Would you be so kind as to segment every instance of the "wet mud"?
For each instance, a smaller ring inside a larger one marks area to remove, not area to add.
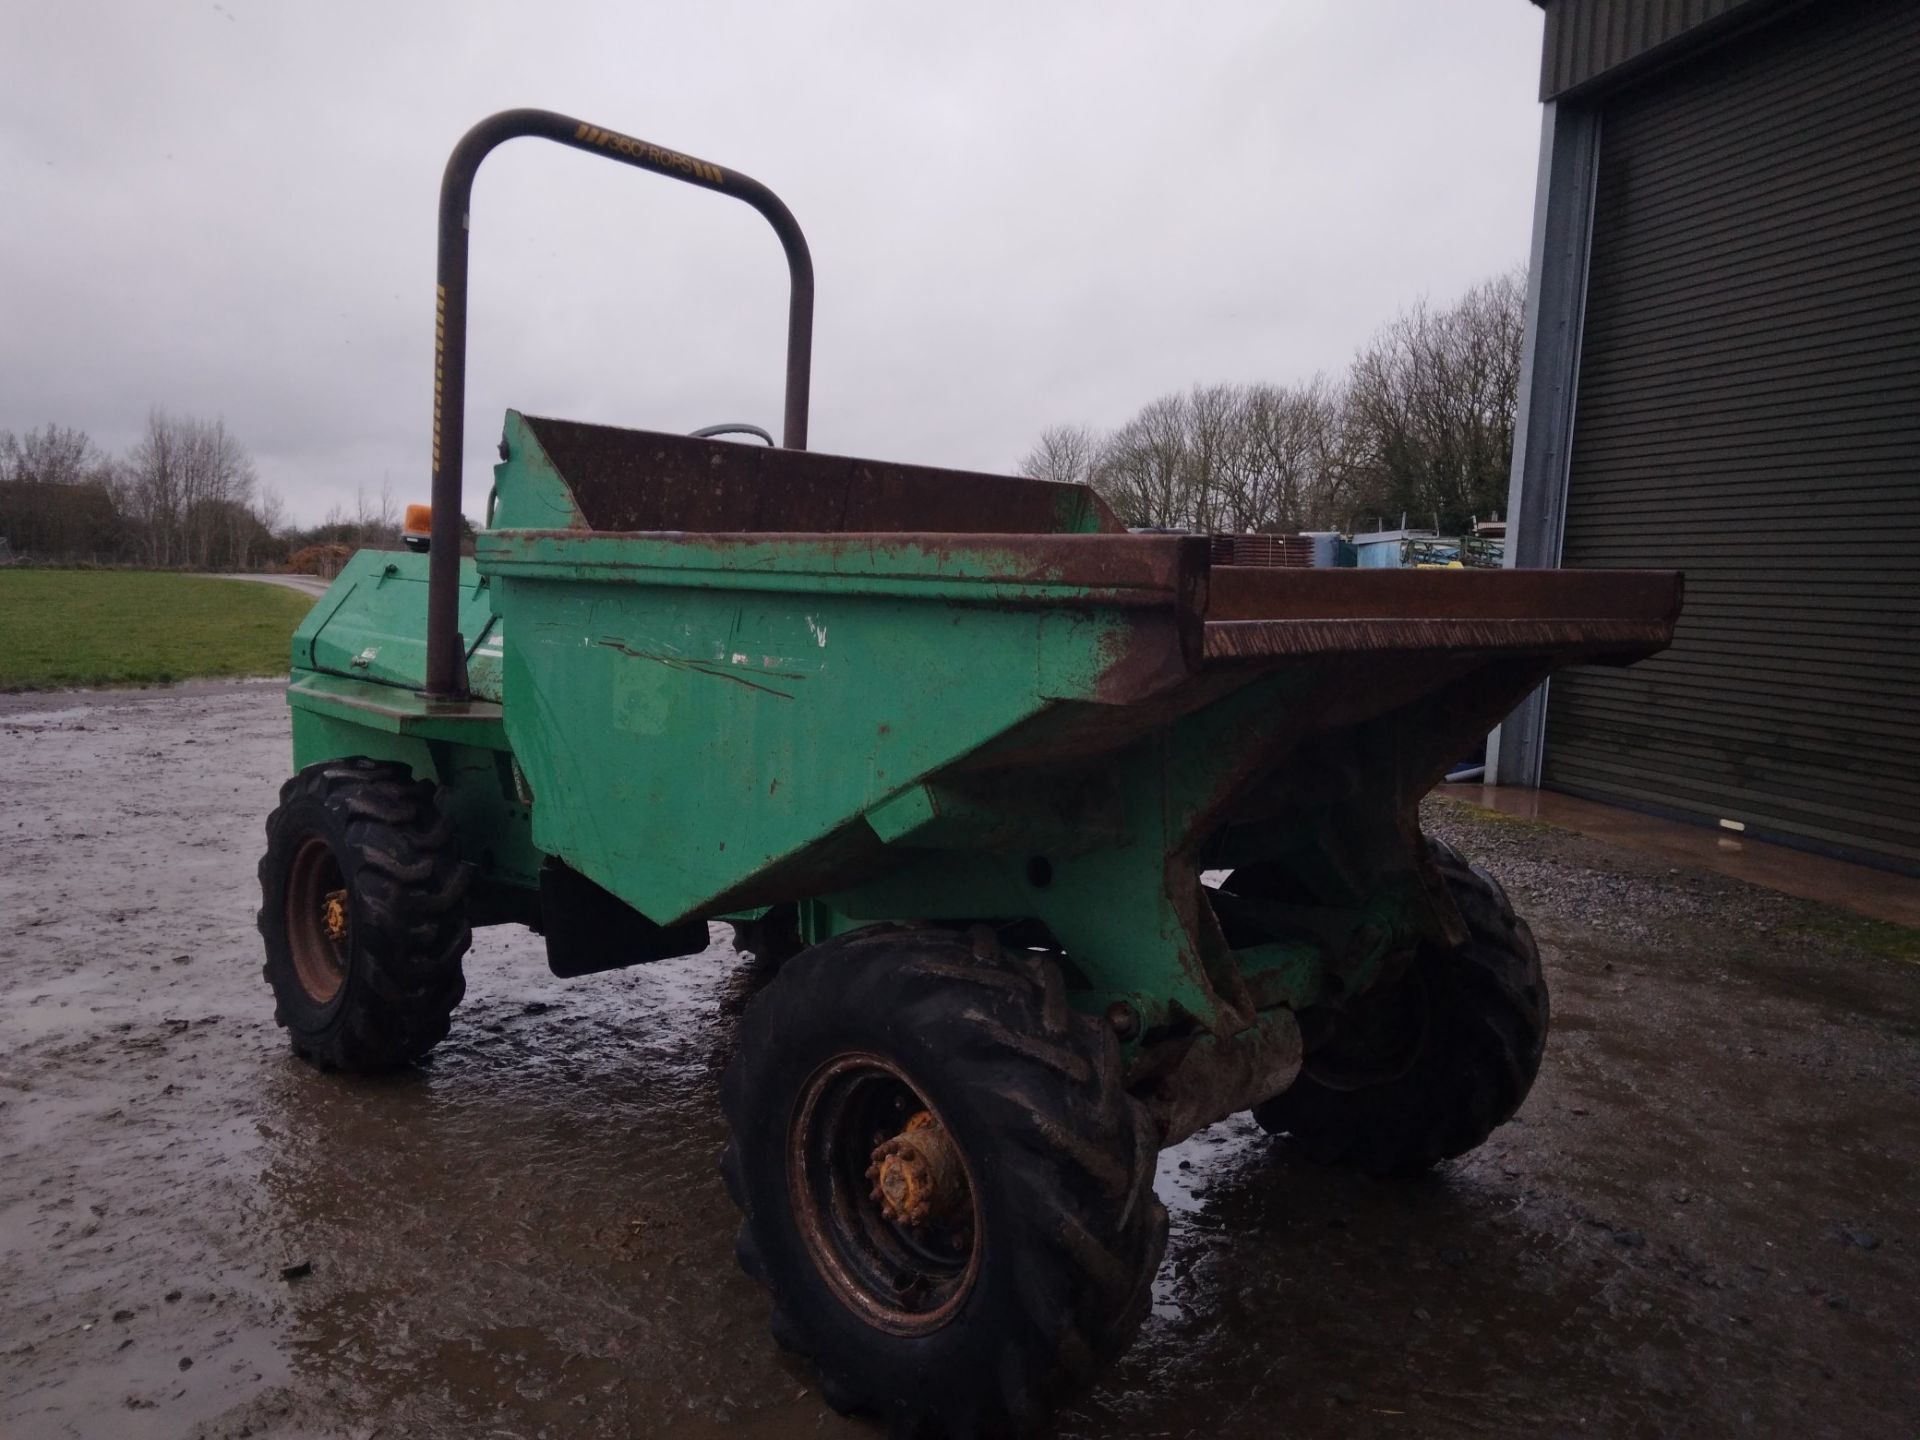
[[[452,1037],[418,1073],[372,1083],[319,1074],[292,1059],[272,1021],[253,924],[262,825],[288,764],[286,712],[275,686],[225,685],[112,697],[12,697],[0,709],[0,1436],[39,1437],[376,1437],[873,1436],[873,1427],[834,1416],[765,1335],[766,1300],[732,1263],[733,1214],[715,1171],[722,1133],[714,1097],[738,966],[718,926],[708,955],[565,983],[547,974],[537,940],[513,928],[480,933]],[[1912,1436],[1920,1409],[1920,978],[1911,935],[1547,829],[1438,806],[1431,824],[1502,876],[1543,940],[1556,1022],[1543,1077],[1521,1115],[1479,1152],[1418,1183],[1387,1184],[1311,1168],[1236,1118],[1163,1155],[1159,1187],[1175,1218],[1152,1317],[1134,1349],[1058,1428],[1064,1436]]]

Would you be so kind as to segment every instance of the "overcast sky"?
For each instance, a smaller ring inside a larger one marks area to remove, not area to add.
[[[227,420],[301,522],[390,478],[398,499],[425,499],[429,470],[434,214],[446,152],[473,120],[515,104],[552,108],[750,173],[781,193],[809,234],[818,280],[812,443],[816,449],[1006,471],[1048,423],[1117,424],[1154,395],[1202,381],[1294,380],[1341,368],[1374,328],[1421,294],[1440,299],[1525,258],[1535,170],[1540,11],[1522,0],[1262,0],[1222,3],[606,0],[590,4],[416,4],[278,0],[0,0],[0,428],[72,424],[115,451],[134,440],[150,407]],[[745,206],[537,141],[518,140],[487,161],[475,190],[467,510],[476,511],[503,408],[674,431],[741,418],[778,430],[786,273],[770,230]]]

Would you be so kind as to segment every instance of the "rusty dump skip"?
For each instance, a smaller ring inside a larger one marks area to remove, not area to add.
[[[586,525],[595,531],[830,534],[926,532],[997,535],[1124,532],[1098,494],[1083,486],[910,465],[527,416],[524,421],[568,485]]]
[[[1125,631],[1110,638],[1104,698],[1129,704],[1200,669],[1229,669],[1249,662],[1445,653],[1465,659],[1530,658],[1554,664],[1634,661],[1669,645],[1680,606],[1681,578],[1673,572],[1621,571],[1307,569],[1219,564],[1202,536],[1127,533],[1092,488],[509,414],[512,484],[546,486],[572,520],[567,530],[506,528],[482,543],[490,564],[558,564],[569,576],[611,579],[676,570],[685,583],[819,590],[969,579],[997,586],[994,604],[1113,605],[1133,611]]]

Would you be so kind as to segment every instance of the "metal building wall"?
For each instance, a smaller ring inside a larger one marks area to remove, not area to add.
[[[1541,88],[1543,101],[1568,93],[1621,66],[1643,58],[1693,32],[1724,21],[1736,11],[1764,9],[1769,0],[1549,0],[1546,13]]]
[[[1674,68],[1604,103],[1562,546],[1567,566],[1675,566],[1688,572],[1687,604],[1672,652],[1627,671],[1575,670],[1555,679],[1547,708],[1543,784],[1714,821],[1724,817],[1782,839],[1871,857],[1920,874],[1920,113],[1912,87],[1920,68],[1920,6],[1901,0],[1829,0]]]

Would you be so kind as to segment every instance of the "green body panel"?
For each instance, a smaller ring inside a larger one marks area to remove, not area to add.
[[[990,575],[953,573],[942,557],[908,549],[873,550],[851,574],[835,570],[805,541],[770,542],[720,556],[694,538],[674,541],[617,537],[517,539],[509,534],[484,537],[480,557],[513,640],[506,653],[507,733],[536,800],[536,841],[662,924],[721,908],[794,897],[794,877],[808,877],[800,893],[816,893],[856,851],[878,852],[879,841],[862,817],[1028,720],[1062,704],[1092,702],[1105,642],[1121,622],[1097,609],[1065,615],[1039,605],[1016,605]]]
[[[291,645],[292,672],[318,671],[415,692],[424,684],[425,660],[424,623],[429,556],[406,551],[360,551],[354,555],[293,634]],[[461,565],[460,630],[466,647],[470,686],[476,698],[500,701],[500,638],[486,584],[470,560]]]
[[[427,555],[407,552],[362,551],[353,557],[292,638],[292,679],[288,687],[295,769],[351,755],[406,763],[416,776],[444,787],[442,804],[455,823],[463,852],[487,884],[529,890],[537,885],[542,855],[533,845],[529,812],[517,788],[501,712],[500,632],[486,585],[469,561],[462,564],[460,627],[468,647],[468,670],[476,701],[451,706],[422,697]]]

